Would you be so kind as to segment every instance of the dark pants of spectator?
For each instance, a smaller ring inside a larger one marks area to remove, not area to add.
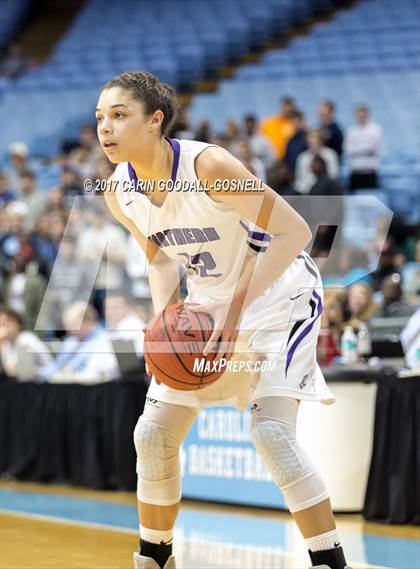
[[[91,302],[98,313],[99,321],[103,326],[105,322],[105,307],[104,305],[107,291],[104,289],[95,289],[91,298]]]
[[[349,188],[351,192],[352,191],[357,189],[372,188],[378,188],[378,179],[377,172],[373,171],[353,171],[350,176]]]

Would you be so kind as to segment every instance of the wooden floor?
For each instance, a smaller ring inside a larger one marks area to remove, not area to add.
[[[0,485],[1,504],[3,512],[0,518],[0,569],[132,569],[131,557],[138,544],[137,521],[135,515],[136,499],[133,494],[106,492],[96,492],[80,489],[28,484],[7,483]],[[303,568],[309,566],[304,551],[288,514],[257,509],[184,502],[175,539],[175,551],[179,569],[242,568],[256,569]],[[364,522],[360,516],[338,516],[338,525],[340,533],[348,543],[348,554],[353,567],[398,567],[402,569],[420,569],[420,528],[403,526],[382,526]],[[240,539],[218,540],[213,531],[219,515],[221,528],[226,523],[226,534],[232,529],[232,524],[244,524]],[[130,518],[124,526],[112,526],[113,519],[107,520],[101,510],[108,507],[130,513]],[[274,531],[274,543],[252,544],[252,533],[260,531],[262,526]],[[275,546],[277,532],[286,536],[282,548]],[[90,509],[89,520],[83,513],[84,502]],[[376,555],[386,563],[368,563]],[[362,553],[359,544],[365,544],[368,549]],[[200,528],[195,531],[196,520],[200,520]],[[389,548],[389,557],[384,552],[384,548]],[[416,561],[416,547],[418,551],[418,565]]]

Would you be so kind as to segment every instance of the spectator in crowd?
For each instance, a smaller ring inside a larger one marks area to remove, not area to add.
[[[26,205],[19,201],[12,201],[5,207],[3,214],[3,222],[0,228],[0,249],[1,269],[4,269],[5,265],[17,254],[22,251],[27,242],[27,236],[25,230],[25,220],[28,213],[28,209]],[[26,247],[25,254],[30,259],[33,253],[31,247]]]
[[[64,197],[64,193],[61,187],[52,187],[48,192],[46,198],[45,211],[45,215],[53,214],[57,214],[65,223],[66,219],[67,221],[68,211],[65,205]]]
[[[401,342],[404,352],[406,367],[413,369],[420,369],[420,308],[417,308],[416,312],[412,315],[403,330],[400,337]]]
[[[356,108],[355,113],[357,124],[349,129],[346,135],[344,145],[344,150],[350,159],[350,177],[349,186],[350,190],[365,188],[374,188],[378,187],[378,173],[381,147],[382,145],[382,128],[370,119],[368,106],[361,105]]]
[[[397,272],[384,278],[381,285],[381,290],[383,297],[383,301],[377,316],[382,317],[406,317],[410,316],[414,313],[415,308],[406,302],[403,297],[403,291],[401,285],[401,277]]]
[[[190,140],[194,139],[194,133],[190,125],[191,124],[190,117],[190,112],[188,106],[181,106],[178,112],[174,126],[171,133],[171,136],[180,139],[186,139]]]
[[[4,279],[2,294],[5,304],[20,314],[21,314],[26,328],[34,330],[46,287],[46,278],[38,272],[38,265],[36,261],[28,261],[20,251],[13,259],[11,263],[8,276]]]
[[[324,309],[321,316],[321,327],[317,350],[318,362],[322,365],[330,365],[333,361],[335,357],[340,356],[340,341],[344,328],[345,314],[346,296],[344,292],[336,290],[326,289],[324,296]]]
[[[30,231],[45,211],[46,207],[46,194],[38,190],[36,178],[34,172],[30,170],[21,172],[19,182],[20,190],[19,192],[20,196],[19,200],[24,203],[25,203],[28,209],[28,214],[25,219],[26,230]]]
[[[60,176],[60,188],[62,189],[64,197],[64,201],[67,208],[71,207],[75,197],[83,195],[82,183],[78,174],[76,170],[72,167],[67,164],[63,166]]]
[[[335,120],[335,105],[332,101],[325,99],[320,102],[318,109],[318,114],[320,121],[320,126],[319,128],[323,130],[325,143],[326,146],[333,149],[337,154],[340,161],[343,153],[343,142],[344,138],[342,130]]]
[[[85,266],[76,255],[76,238],[68,234],[61,242],[57,259],[48,284],[45,307],[48,313],[46,318],[49,323],[51,328],[57,331],[62,331],[64,325],[62,318],[65,308],[70,305],[78,299],[82,298],[84,293],[88,290],[87,275],[87,271]]]
[[[285,161],[278,160],[270,169],[268,172],[268,176],[267,183],[275,192],[282,196],[296,196],[300,195],[296,191],[293,184],[293,176],[289,166]]]
[[[77,255],[81,262],[90,265],[91,270],[95,272],[98,268],[94,291],[93,304],[103,322],[104,316],[104,300],[107,292],[123,289],[125,254],[127,242],[127,237],[124,231],[109,220],[100,204],[96,204],[87,214],[88,226],[78,235]]]
[[[327,162],[319,155],[315,155],[312,160],[310,167],[315,179],[313,184],[309,192],[310,195],[322,195],[329,196],[338,195],[343,195],[345,191],[342,185],[338,179],[329,177],[327,169]]]
[[[31,233],[30,242],[39,265],[39,270],[44,276],[49,277],[58,252],[59,244],[53,234],[52,230],[55,224],[51,224],[51,220],[56,217],[56,214],[50,214],[41,217]]]
[[[130,294],[135,298],[139,314],[142,320],[146,322],[151,318],[153,313],[151,295],[148,277],[148,264],[146,256],[143,250],[133,236],[129,234],[126,251],[125,268],[127,274],[131,280],[131,289]]]
[[[266,173],[264,165],[262,161],[258,158],[252,154],[249,144],[245,141],[241,141],[237,144],[236,151],[236,155],[238,158],[246,168],[265,183],[266,181]]]
[[[370,274],[370,283],[376,291],[380,290],[382,282],[386,277],[395,273],[399,273],[405,262],[405,256],[401,248],[397,246],[394,239],[391,235],[387,235],[385,241],[379,237],[378,241],[374,245],[374,254],[373,258],[376,260],[379,252],[379,260],[377,264],[377,268],[374,272]]]
[[[272,144],[277,154],[278,158],[283,159],[285,154],[286,147],[288,140],[294,135],[294,127],[292,121],[292,116],[296,109],[294,99],[290,97],[283,97],[280,102],[280,112],[276,115],[262,120],[261,125],[261,131],[268,139]]]
[[[351,326],[357,331],[361,323],[366,323],[378,312],[378,307],[374,301],[373,296],[373,289],[368,283],[362,282],[357,282],[350,287],[348,294],[348,306],[350,314],[349,319],[345,322],[345,326]]]
[[[8,178],[7,178],[6,174],[0,171],[0,209],[5,208],[9,202],[13,201],[17,199],[16,194],[10,190]]]
[[[308,194],[315,183],[316,179],[311,167],[314,156],[319,156],[326,162],[328,177],[335,179],[339,177],[339,166],[338,157],[335,151],[325,146],[324,141],[323,134],[320,129],[314,129],[309,131],[307,137],[308,145],[308,149],[300,154],[297,160],[295,175],[295,186],[297,191],[302,194]]]
[[[315,182],[308,195],[334,197],[334,199],[328,199],[328,205],[324,199],[311,200],[307,206],[305,202],[302,207],[308,211],[299,211],[312,229],[315,235],[314,241],[311,252],[311,255],[316,258],[328,258],[333,242],[335,247],[339,247],[341,244],[343,213],[343,202],[340,198],[344,192],[344,189],[339,181],[328,177],[326,163],[321,156],[316,155],[311,162],[311,170],[315,177]]]
[[[117,361],[107,332],[101,327],[98,321],[98,314],[92,305],[79,301],[69,306],[64,312],[63,319],[67,335],[61,346],[61,350],[53,363],[40,370],[40,375],[45,381],[90,382],[108,381],[117,378],[119,374]]]
[[[252,154],[261,161],[266,169],[273,165],[276,159],[275,151],[273,147],[264,135],[262,135],[259,129],[257,120],[255,115],[250,114],[245,116],[244,121],[244,138],[248,143]]]
[[[128,301],[127,295],[121,292],[115,292],[107,296],[106,301],[106,310],[105,310],[107,326],[111,339],[133,340],[137,355],[142,356],[144,352],[144,331],[146,324],[140,317],[136,310],[133,309],[132,302]]]
[[[293,173],[295,172],[296,164],[298,158],[301,153],[307,150],[308,146],[307,141],[307,132],[304,114],[300,110],[295,110],[292,116],[292,121],[294,130],[294,134],[288,141],[286,146],[285,161]]]
[[[234,156],[239,157],[239,148],[243,140],[239,127],[236,121],[232,119],[228,119],[226,123],[225,132],[224,130],[225,137],[227,141],[227,148]]]
[[[40,369],[51,364],[53,359],[47,346],[32,332],[25,329],[23,318],[20,314],[11,308],[4,306],[0,306],[0,353],[1,367],[6,379],[27,380],[33,380],[38,378]]]
[[[31,165],[29,159],[29,150],[27,145],[23,142],[13,142],[8,148],[10,160],[10,165],[6,172],[9,183],[9,189],[17,194],[18,200],[19,198],[20,185],[19,183],[21,174],[26,171],[31,169]]]
[[[210,143],[212,137],[211,130],[211,125],[210,123],[206,118],[199,123],[198,127],[195,132],[194,136],[194,140],[201,141],[201,142]]]
[[[6,53],[2,59],[0,63],[0,76],[9,78],[11,79],[15,79],[25,71],[27,63],[25,58],[21,44],[17,42],[12,42],[7,48]]]

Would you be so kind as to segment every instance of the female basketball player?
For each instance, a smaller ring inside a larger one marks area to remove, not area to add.
[[[179,301],[179,264],[184,265],[188,275],[188,299],[192,310],[208,312],[214,316],[215,330],[204,350],[207,354],[221,335],[222,341],[218,356],[229,353],[237,338],[254,359],[275,359],[277,370],[239,379],[227,374],[213,384],[198,391],[178,391],[152,380],[145,409],[134,431],[137,461],[140,532],[140,551],[134,555],[135,569],[173,569],[172,536],[181,496],[179,447],[202,406],[226,404],[243,409],[251,402],[253,440],[274,481],[283,492],[288,506],[305,539],[313,566],[336,569],[343,569],[346,564],[337,533],[326,488],[311,462],[296,440],[296,417],[300,400],[327,401],[334,400],[314,359],[322,304],[322,285],[316,265],[303,250],[312,237],[303,219],[269,187],[261,184],[243,165],[224,149],[199,142],[165,138],[176,113],[174,91],[150,74],[141,72],[123,74],[109,81],[101,91],[97,107],[98,136],[105,154],[117,165],[105,196],[110,211],[133,235],[147,254],[154,310],[158,313],[167,305]],[[248,191],[234,191],[238,181],[249,181]],[[185,191],[169,191],[173,183],[182,183]],[[197,191],[200,185],[207,191]]]

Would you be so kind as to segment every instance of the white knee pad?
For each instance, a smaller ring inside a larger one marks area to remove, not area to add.
[[[141,415],[134,430],[134,441],[137,454],[137,471],[138,477],[137,496],[139,501],[155,505],[169,506],[181,501],[181,473],[179,455],[180,441],[166,428],[152,422]]]
[[[296,512],[313,506],[328,498],[328,493],[324,484],[308,456],[298,443],[296,439],[296,426],[275,419],[262,416],[252,420],[252,435],[255,446],[270,473],[275,484],[282,490],[290,512]]]

